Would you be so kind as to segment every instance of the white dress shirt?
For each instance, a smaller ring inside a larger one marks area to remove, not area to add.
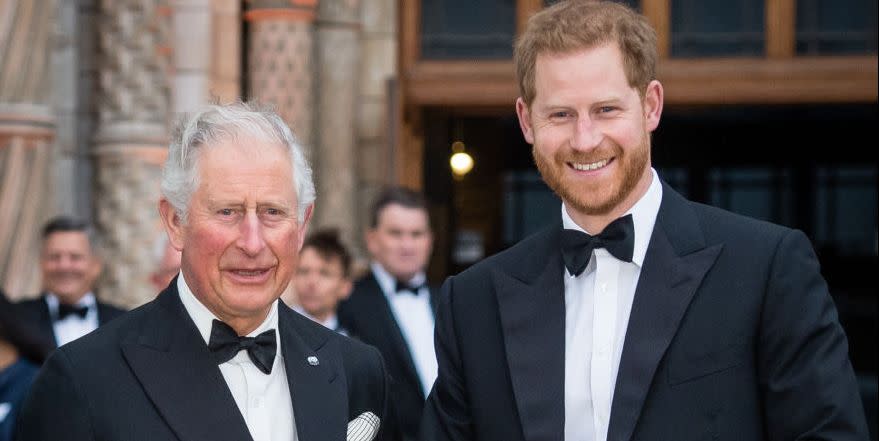
[[[415,295],[405,293],[395,294],[396,279],[379,264],[374,261],[371,266],[374,275],[379,285],[387,298],[390,308],[407,344],[426,398],[438,374],[437,360],[434,350],[434,318],[431,306],[429,289],[424,285]],[[407,282],[411,285],[420,285],[426,281],[426,275],[421,272],[414,276],[412,280]]]
[[[565,333],[565,441],[606,441],[611,408],[619,365],[635,291],[662,198],[662,187],[654,170],[653,179],[647,193],[625,214],[632,214],[635,236],[632,263],[617,260],[605,248],[595,249],[584,272],[575,278],[565,269],[564,279],[566,312]],[[562,205],[563,228],[587,232],[574,222]]]
[[[74,306],[81,307],[85,307],[89,310],[84,318],[74,314],[67,315],[63,320],[57,320],[60,301],[54,293],[47,293],[45,298],[51,319],[56,342],[58,347],[77,339],[93,331],[98,328],[99,324],[97,304],[94,294],[90,292],[83,296]]]
[[[276,356],[270,374],[265,374],[254,365],[246,351],[242,350],[230,360],[220,364],[219,368],[244,419],[254,441],[294,441],[298,439],[295,427],[292,403],[278,329],[278,301],[273,304],[264,322],[247,336],[254,337],[270,329],[274,329],[277,346]],[[183,304],[207,345],[209,342],[213,320],[217,318],[194,296],[181,272],[177,282],[177,287]]]

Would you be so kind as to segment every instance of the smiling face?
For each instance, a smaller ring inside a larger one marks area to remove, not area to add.
[[[629,85],[623,66],[621,53],[614,43],[568,54],[542,54],[537,57],[535,75],[535,98],[530,107],[520,98],[517,102],[517,112],[524,137],[533,147],[533,156],[540,172],[546,182],[565,202],[571,216],[582,226],[586,224],[598,225],[599,230],[611,220],[623,214],[645,193],[652,179],[650,168],[650,134],[658,124],[662,106],[662,86],[655,80],[648,85],[643,100],[636,88]]]
[[[87,293],[91,290],[100,272],[101,266],[99,259],[93,254],[87,233],[80,231],[60,231],[49,234],[44,240],[40,256],[40,263],[42,274],[43,289],[56,295],[63,304],[75,304]]]
[[[257,139],[243,137],[219,143],[202,150],[198,159],[199,183],[189,202],[188,220],[183,224],[166,199],[160,202],[160,210],[173,245],[182,251],[181,269],[187,283],[196,297],[212,312],[242,335],[254,330],[265,318],[272,304],[286,288],[295,269],[311,208],[301,222],[297,219],[297,198],[293,185],[291,156],[280,146]]]

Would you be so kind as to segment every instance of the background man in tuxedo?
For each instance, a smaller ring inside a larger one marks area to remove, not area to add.
[[[808,239],[800,232],[689,202],[661,181],[650,165],[650,133],[658,126],[663,106],[663,87],[655,78],[656,36],[644,18],[619,3],[572,0],[554,5],[534,16],[516,45],[515,56],[521,95],[516,104],[520,125],[543,178],[564,202],[556,224],[445,282],[436,318],[439,376],[426,406],[422,430],[424,440],[578,441],[583,440],[867,440],[864,415],[848,354],[846,339]]]
[[[162,195],[158,208],[170,241],[182,254],[181,274],[159,297],[88,336],[54,352],[35,382],[20,419],[18,438],[23,441],[80,440],[281,441],[345,440],[348,423],[376,431],[385,411],[386,377],[379,351],[337,334],[293,312],[278,301],[294,271],[315,198],[310,168],[288,127],[276,113],[247,103],[224,106],[209,106],[182,121],[172,140],[162,179]]]
[[[337,306],[341,300],[348,297],[352,289],[351,274],[351,255],[342,243],[336,230],[317,231],[306,239],[299,256],[299,261],[293,282],[298,303],[294,309],[328,328],[348,336],[348,332],[339,323],[337,315]]]
[[[432,250],[432,236],[426,202],[421,194],[406,188],[388,188],[377,197],[371,212],[370,227],[366,233],[367,248],[373,260],[368,273],[356,282],[350,298],[341,304],[339,310],[339,323],[359,339],[378,348],[384,357],[393,380],[392,399],[404,438],[413,440],[417,435],[424,401],[436,377],[437,367],[433,344],[434,303],[431,289],[427,284],[425,270]]]
[[[85,222],[71,217],[59,216],[47,222],[42,231],[42,247],[39,258],[42,277],[43,292],[40,297],[15,304],[16,313],[33,334],[51,348],[60,346],[86,335],[112,319],[122,314],[122,310],[97,300],[93,289],[102,267],[93,232]]]

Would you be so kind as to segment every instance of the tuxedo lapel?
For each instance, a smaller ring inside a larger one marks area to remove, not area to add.
[[[524,438],[528,441],[560,440],[564,438],[564,392],[565,338],[564,269],[558,241],[561,224],[553,227],[530,243],[535,245],[522,247],[522,252],[513,255],[506,266],[502,261],[500,268],[496,268],[492,275],[499,306],[507,358],[516,403],[518,407]]]
[[[422,399],[424,399],[422,386],[415,367],[413,359],[398,323],[395,319],[389,303],[383,291],[372,273],[370,272],[368,290],[364,293],[368,295],[368,302],[377,312],[378,320],[383,329],[378,336],[388,340],[388,345],[405,366],[405,370],[408,378],[404,381],[411,383],[413,388],[418,390]]]
[[[136,341],[122,343],[122,351],[129,365],[158,411],[181,441],[239,441],[252,439],[245,423],[217,365],[211,358],[208,348],[181,302],[176,287],[176,283],[172,283],[155,301]]]
[[[123,314],[124,312],[110,306],[106,304],[98,302],[97,305],[99,327],[104,325],[113,319]]]
[[[279,325],[282,350],[293,407],[298,439],[304,441],[344,440],[347,421],[347,396],[344,378],[341,374],[342,364],[338,350],[332,345],[327,343],[327,337],[307,328],[302,320],[309,320],[297,315],[283,304],[279,304]]]
[[[45,293],[37,304],[36,302],[38,318],[37,322],[38,324],[38,331],[41,337],[39,337],[47,343],[53,349],[57,348],[57,341],[54,330],[53,322],[46,299]]]
[[[688,307],[704,276],[713,265],[721,249],[721,245],[706,247],[700,227],[687,201],[668,187],[663,187],[663,199],[636,290],[618,373],[607,437],[608,441],[625,441],[631,438],[658,365],[673,338]]]

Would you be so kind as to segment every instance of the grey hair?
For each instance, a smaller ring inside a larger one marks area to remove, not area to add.
[[[315,200],[315,189],[312,177],[312,171],[301,149],[289,127],[275,111],[268,107],[254,102],[239,102],[226,105],[208,105],[197,111],[182,118],[174,129],[170,143],[168,157],[162,174],[161,189],[163,197],[167,199],[183,222],[187,220],[189,202],[198,185],[198,163],[199,151],[204,147],[245,136],[278,144],[288,149],[293,167],[293,186],[297,196],[297,221],[302,224],[307,209]]]

